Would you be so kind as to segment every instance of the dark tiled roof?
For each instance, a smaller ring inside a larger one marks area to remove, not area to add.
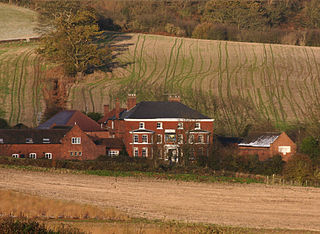
[[[90,132],[91,131],[101,131],[101,128],[99,124],[81,112],[80,111],[72,110],[66,110],[58,113],[51,118],[47,121],[41,124],[36,128],[41,129],[49,129],[53,127],[55,125],[64,126],[74,126],[76,123],[80,128],[81,130]]]
[[[6,144],[25,144],[27,139],[28,138],[32,139],[33,144],[42,144],[44,138],[49,139],[50,144],[59,144],[61,140],[70,129],[0,129],[0,139],[3,139],[3,143]]]
[[[224,146],[236,145],[240,143],[242,140],[241,138],[235,137],[230,137],[220,136],[216,136],[216,138],[218,141],[219,142]]]
[[[114,108],[113,110],[108,113],[108,115],[104,116],[99,120],[98,119],[98,123],[105,123],[107,120],[112,119],[114,120],[115,119],[115,115],[116,113]],[[120,116],[127,110],[124,108],[120,108]]]
[[[267,133],[265,134],[257,135],[246,137],[239,145],[239,146],[250,147],[270,147],[270,145],[282,134],[278,133]]]
[[[95,143],[95,144],[100,145],[105,145],[107,149],[108,148],[111,148],[120,149],[124,148],[124,144],[122,140],[119,138],[101,138],[91,137]]]
[[[192,109],[185,105],[179,102],[172,102],[152,101],[142,102],[138,103],[135,107],[124,113],[119,117],[122,119],[145,119],[168,118],[177,118],[198,119],[211,119],[208,117],[203,115],[197,111]]]
[[[146,129],[135,129],[137,130],[133,130],[130,132],[137,133],[154,133],[154,131]]]

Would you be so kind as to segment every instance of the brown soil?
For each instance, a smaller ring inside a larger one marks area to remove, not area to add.
[[[143,217],[152,219],[179,220],[190,222],[203,222],[224,225],[265,228],[278,228],[312,230],[320,230],[320,188],[293,187],[287,186],[273,186],[258,184],[243,185],[239,184],[229,184],[213,183],[213,184],[169,181],[141,178],[121,178],[66,174],[60,174],[24,171],[9,169],[0,169],[0,189],[11,189],[56,199],[71,200],[92,205],[97,205],[103,208],[113,207],[126,212],[132,216]]]

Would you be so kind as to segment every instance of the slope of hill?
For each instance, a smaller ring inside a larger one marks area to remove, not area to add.
[[[36,12],[28,9],[16,6],[0,3],[0,40],[21,39],[29,38],[39,36],[33,31],[36,26]]]
[[[30,126],[34,126],[38,124],[41,117],[42,111],[45,108],[42,96],[41,87],[41,81],[43,77],[43,70],[45,69],[45,65],[43,65],[39,56],[35,54],[36,43],[9,43],[7,44],[0,44],[0,100],[2,104],[1,107],[5,112],[5,117],[11,125],[18,123],[24,123]]]
[[[139,100],[147,100],[164,99],[167,93],[181,94],[183,102],[214,118],[232,134],[236,134],[243,130],[251,116],[257,121],[274,120],[280,124],[296,121],[304,121],[307,111],[311,105],[319,105],[319,99],[320,73],[319,69],[320,57],[320,48],[233,42],[201,40],[154,35],[134,34],[109,34],[107,40],[111,41],[116,61],[114,70],[107,74],[95,73],[73,85],[69,93],[69,108],[87,111],[103,112],[103,104],[109,103],[114,97],[119,97],[124,103],[127,93],[136,92]],[[0,48],[0,59],[1,69],[0,78],[2,93],[1,98],[5,104],[6,118],[12,123],[23,122],[34,127],[43,111],[43,103],[39,85],[35,94],[30,87],[43,76],[40,68],[44,66],[39,58],[32,53],[37,44],[2,44]]]
[[[121,96],[123,101],[127,92],[136,92],[140,100],[145,99],[149,100],[163,98],[163,94],[174,93],[180,94],[184,102],[217,119],[224,120],[228,124],[241,127],[243,119],[252,115],[261,120],[272,119],[279,123],[291,121],[304,121],[305,111],[311,104],[318,104],[320,78],[319,74],[320,48],[233,42],[189,39],[154,35],[132,34],[114,35],[113,42],[118,67],[114,69],[110,77],[91,81],[83,81],[73,87],[70,97],[70,103],[73,108],[91,111],[102,111],[102,106],[111,96]]]

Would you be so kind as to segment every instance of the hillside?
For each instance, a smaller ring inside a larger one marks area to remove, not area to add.
[[[37,24],[36,19],[36,12],[22,7],[17,7],[17,6],[0,3],[0,40],[18,39],[22,38],[23,39],[37,36],[37,33],[33,31]]]
[[[107,102],[111,96],[121,96],[124,102],[127,92],[137,92],[139,100],[163,99],[163,94],[174,93],[180,94],[184,102],[217,119],[226,120],[228,124],[242,124],[243,118],[253,115],[262,120],[272,119],[279,123],[298,121],[304,121],[305,111],[310,105],[319,103],[318,96],[320,80],[319,74],[320,48],[233,42],[201,40],[153,35],[133,34],[121,34],[113,38],[114,48],[119,64],[108,78],[91,81],[83,81],[73,87],[70,97],[70,104],[72,108],[83,109],[90,111],[102,111],[102,105]]]
[[[80,81],[71,88],[69,98],[69,108],[89,111],[102,112],[104,104],[109,103],[111,98],[118,96],[124,103],[127,93],[134,92],[138,94],[138,100],[146,100],[165,99],[164,94],[176,93],[182,96],[183,102],[218,120],[225,122],[231,133],[237,133],[233,126],[243,127],[245,118],[253,116],[260,120],[272,119],[280,124],[295,121],[304,121],[306,111],[311,106],[319,103],[318,96],[320,81],[319,72],[320,48],[233,42],[201,40],[154,35],[134,34],[109,34],[106,40],[112,41],[116,64],[112,72],[105,75],[100,73],[90,74],[86,80]],[[26,87],[31,87],[37,78],[40,59],[31,52],[37,44],[4,44],[0,47],[1,75],[2,87],[6,92],[3,98],[10,123],[24,122],[30,125],[36,124],[36,116],[41,115],[40,107],[35,107],[35,103],[41,103],[40,92],[34,94]],[[33,104],[33,109],[25,106]]]

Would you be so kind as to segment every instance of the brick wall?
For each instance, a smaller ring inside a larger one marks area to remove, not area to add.
[[[283,132],[273,143],[270,147],[271,154],[274,155],[280,154],[282,157],[284,161],[288,161],[290,157],[296,153],[296,144],[288,137],[286,133]],[[284,153],[279,153],[279,146],[289,146],[291,147],[291,151],[290,153],[282,154]]]

